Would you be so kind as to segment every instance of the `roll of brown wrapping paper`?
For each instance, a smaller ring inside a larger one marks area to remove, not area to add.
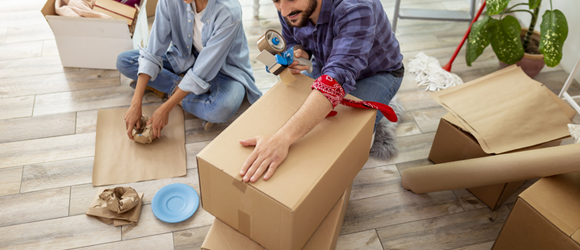
[[[490,156],[446,163],[402,170],[401,181],[403,187],[418,194],[423,193],[447,190],[471,188],[518,181],[580,171],[580,144],[566,145]]]

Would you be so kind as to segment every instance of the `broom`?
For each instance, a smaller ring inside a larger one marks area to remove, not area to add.
[[[428,56],[422,52],[418,53],[414,59],[410,60],[409,65],[409,72],[416,74],[416,81],[419,86],[426,86],[426,90],[432,91],[436,91],[462,84],[463,82],[461,78],[455,74],[450,72],[452,64],[465,42],[471,30],[473,23],[478,20],[479,17],[486,5],[486,1],[483,1],[483,3],[476,14],[466,32],[462,40],[456,49],[450,60],[445,66],[441,67],[438,60],[436,58]]]

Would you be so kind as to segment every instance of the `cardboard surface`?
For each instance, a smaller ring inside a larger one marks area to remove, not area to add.
[[[344,218],[350,195],[351,185],[340,198],[303,248],[303,250],[331,250],[335,249]],[[216,218],[201,248],[204,250],[236,250],[240,249],[249,250],[264,250],[265,248],[260,245],[219,220]]]
[[[41,11],[49,24],[54,34],[62,65],[66,67],[94,68],[107,69],[116,69],[117,56],[122,52],[133,49],[137,49],[139,45],[146,46],[149,38],[149,31],[147,21],[147,14],[145,8],[142,8],[138,15],[134,33],[130,32],[126,21],[122,20],[58,16],[55,12],[55,0],[48,0]],[[141,4],[146,4],[148,0],[143,0]]]
[[[580,187],[580,172],[543,178],[522,193],[518,199],[493,247],[494,250],[524,250],[563,249],[580,249],[580,245],[577,237],[580,229]]]
[[[146,4],[146,7],[147,17],[150,17],[155,16],[156,9],[158,1],[159,0],[148,0]]]
[[[255,183],[247,184],[240,181],[239,171],[245,160],[254,148],[241,146],[238,141],[260,135],[273,134],[297,111],[311,91],[310,86],[314,80],[303,75],[297,75],[297,80],[287,85],[279,82],[197,155],[202,201],[203,208],[224,222],[269,249],[301,249],[367,160],[374,122],[375,110],[361,110],[340,105],[336,108],[338,115],[325,119],[301,139],[291,146],[287,157],[270,180],[266,181],[261,179]]]
[[[96,0],[93,10],[106,14],[116,19],[125,20],[129,26],[131,26],[136,17],[137,9],[133,7],[127,5],[113,0]]]
[[[178,105],[170,112],[168,125],[161,131],[161,137],[156,139],[150,144],[143,144],[130,140],[126,134],[124,116],[127,108],[113,109],[100,109],[98,113],[95,152],[95,159],[93,169],[93,186],[116,184],[173,177],[186,175],[185,139],[183,110]],[[158,106],[149,105],[142,108],[143,115],[150,117]]]
[[[547,92],[547,88],[540,83],[530,78],[518,67],[514,65],[462,85],[432,94],[435,100],[452,113],[477,140],[485,153],[502,153],[539,144],[569,136],[569,132],[565,126],[570,121],[560,107]]]

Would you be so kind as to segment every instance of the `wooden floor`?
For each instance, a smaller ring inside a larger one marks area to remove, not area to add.
[[[188,176],[127,184],[145,195],[141,218],[137,226],[112,227],[84,215],[96,190],[91,184],[97,113],[98,108],[128,107],[133,91],[128,85],[129,81],[114,70],[62,68],[53,34],[39,11],[44,4],[44,0],[0,0],[0,249],[69,249],[198,249],[214,218],[201,208],[190,220],[175,224],[161,223],[151,212],[150,201],[158,189],[168,184],[178,182],[189,184],[199,191],[195,155],[230,123],[217,125],[210,131],[203,131],[200,120],[191,115],[185,117]],[[400,184],[400,173],[402,169],[431,164],[426,160],[440,117],[447,112],[432,100],[428,93],[414,83],[414,76],[408,72],[397,96],[406,110],[397,132],[401,154],[389,163],[370,159],[356,179],[337,249],[442,249],[485,250],[490,249],[515,200],[515,195],[493,212],[466,190],[455,190],[417,195],[403,189]],[[446,64],[467,27],[468,23],[400,20],[397,34],[406,62],[422,51]],[[267,29],[280,27],[272,1],[262,0],[259,21],[252,18],[252,0],[242,0],[245,29],[253,58],[257,53],[256,40]],[[498,63],[490,48],[470,67],[465,66],[464,50],[456,60],[453,69],[465,82],[498,70]],[[447,1],[409,0],[402,2],[405,7],[457,10],[469,9],[467,0]],[[568,74],[559,67],[545,69],[536,79],[555,91],[559,91]],[[265,92],[278,80],[266,72],[263,65],[252,59],[258,87]],[[394,10],[394,0],[384,0],[383,4],[390,17]],[[570,93],[579,95],[580,87],[575,84]],[[520,191],[534,182],[529,180]]]

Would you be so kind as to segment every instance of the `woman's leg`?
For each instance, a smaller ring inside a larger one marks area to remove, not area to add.
[[[245,96],[245,88],[241,83],[219,72],[215,79],[211,81],[210,88],[208,92],[200,95],[196,95],[192,93],[188,94],[182,101],[182,105],[184,110],[195,115],[196,116],[201,119],[213,123],[223,123],[229,120],[239,108]]]
[[[147,85],[150,87],[166,94],[170,94],[173,89],[173,86],[178,84],[182,78],[178,74],[183,72],[175,72],[168,61],[165,55],[162,56],[163,60],[163,68],[155,80],[149,81]],[[137,81],[139,68],[138,59],[140,55],[138,50],[131,50],[123,52],[118,56],[117,61],[117,68],[122,74],[131,79]],[[136,88],[133,84],[131,87]]]

